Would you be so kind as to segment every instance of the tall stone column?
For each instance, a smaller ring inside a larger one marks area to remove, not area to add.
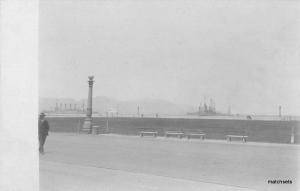
[[[88,131],[88,133],[92,133],[92,100],[93,86],[94,80],[93,82],[94,77],[93,76],[89,76],[88,79],[90,80],[88,81],[89,87],[88,96],[87,111],[86,116],[83,127],[83,130]]]

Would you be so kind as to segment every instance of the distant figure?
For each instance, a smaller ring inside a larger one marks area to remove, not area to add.
[[[252,117],[249,115],[247,115],[247,120],[252,120]]]
[[[47,120],[45,118],[45,114],[43,113],[42,112],[39,116],[38,126],[39,142],[39,150],[40,154],[44,154],[44,146],[46,139],[46,138],[48,135],[49,128],[49,124]]]

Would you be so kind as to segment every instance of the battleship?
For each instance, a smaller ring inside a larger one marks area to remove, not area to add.
[[[218,116],[231,115],[230,107],[229,105],[228,112],[227,114],[223,113],[217,111],[216,108],[215,102],[211,97],[209,104],[207,104],[204,100],[204,104],[200,103],[199,108],[198,106],[198,111],[194,112],[188,112],[187,115],[200,116]]]

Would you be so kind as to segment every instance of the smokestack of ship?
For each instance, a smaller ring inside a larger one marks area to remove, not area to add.
[[[279,107],[279,117],[283,116],[282,115],[282,112],[281,114],[282,110],[282,108],[280,104]]]

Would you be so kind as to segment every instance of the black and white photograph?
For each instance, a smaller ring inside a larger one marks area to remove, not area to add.
[[[53,0],[13,1],[17,5],[24,4],[24,8],[12,5],[8,1],[2,0],[0,4],[3,16],[0,22],[2,27],[0,36],[4,43],[1,47],[1,124],[1,142],[0,179],[0,190],[83,191],[294,191],[300,190],[299,176],[300,140],[300,2],[295,0],[103,0]]]

